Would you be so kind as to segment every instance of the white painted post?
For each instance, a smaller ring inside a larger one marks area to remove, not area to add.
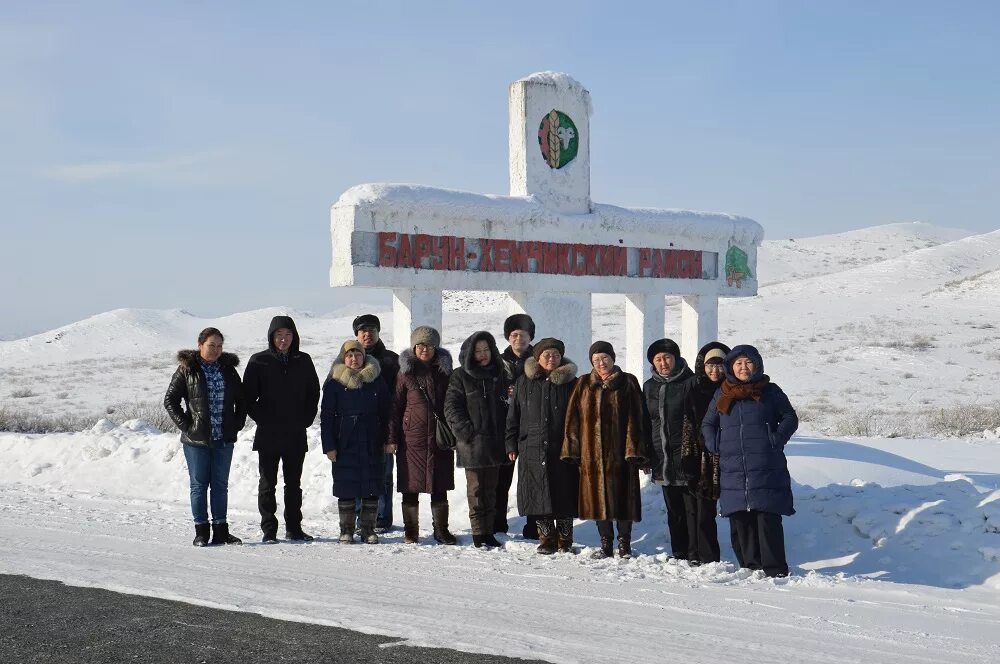
[[[590,93],[578,83],[563,75],[538,74],[512,83],[509,89],[509,160],[510,194],[514,196],[534,196],[549,209],[568,214],[589,214],[591,210],[590,187],[590,138],[589,133]],[[576,135],[578,150],[575,158],[560,168],[551,167],[543,157],[539,143],[539,125],[552,110],[564,113],[575,123],[577,129],[565,128]]]
[[[589,371],[591,367],[587,354],[592,341],[591,295],[587,294],[540,292],[511,292],[510,295],[514,305],[515,313],[525,313],[531,316],[535,323],[536,331],[535,341],[547,337],[559,338],[565,344],[567,356],[577,364],[581,373]]]
[[[634,375],[642,382],[650,375],[651,369],[646,357],[646,349],[653,341],[663,338],[665,327],[665,301],[663,295],[625,294],[625,331],[626,357],[625,370]]]
[[[704,344],[718,339],[718,295],[687,295],[681,297],[681,340],[680,344],[682,355],[693,369],[698,352]]]
[[[443,334],[442,327],[442,292],[438,290],[393,288],[393,345],[399,353],[409,347],[410,332],[418,326],[427,325],[433,327]]]

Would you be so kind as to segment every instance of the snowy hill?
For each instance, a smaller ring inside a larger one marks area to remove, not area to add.
[[[758,251],[759,281],[761,286],[837,272],[894,258],[918,250],[954,241],[971,235],[969,231],[939,227],[919,222],[883,225],[835,234],[793,239],[765,241]]]

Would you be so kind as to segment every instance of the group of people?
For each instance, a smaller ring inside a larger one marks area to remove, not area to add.
[[[277,542],[276,491],[279,464],[283,472],[285,537],[302,541],[314,539],[302,529],[301,473],[307,449],[306,432],[319,411],[323,452],[332,464],[332,493],[337,499],[341,543],[378,543],[378,535],[393,525],[393,485],[400,494],[405,543],[419,543],[419,495],[429,493],[434,540],[452,546],[459,541],[449,528],[448,492],[455,489],[455,466],[464,469],[473,544],[477,547],[500,547],[496,534],[508,532],[508,496],[517,465],[517,513],[527,518],[522,536],[538,540],[537,553],[572,552],[574,520],[595,520],[601,543],[595,557],[615,556],[630,557],[632,524],[642,517],[640,472],[662,487],[672,555],[693,565],[721,560],[715,515],[730,518],[731,542],[739,565],[780,577],[788,574],[781,517],[794,514],[784,446],[799,425],[786,394],[765,375],[762,358],[754,346],[708,343],[699,352],[692,370],[672,339],[657,339],[646,351],[653,375],[644,383],[617,367],[614,347],[600,340],[589,348],[590,370],[581,374],[558,338],[535,339],[535,323],[526,313],[509,316],[503,325],[507,348],[502,353],[490,331],[476,331],[462,343],[456,368],[436,329],[424,325],[413,330],[408,348],[398,356],[381,343],[379,317],[368,313],[353,320],[354,337],[344,342],[321,388],[311,357],[299,349],[299,336],[291,317],[275,316],[268,330],[267,349],[251,357],[241,382],[236,355],[223,352],[223,333],[212,327],[200,333],[197,350],[183,350],[163,403],[181,432],[189,474],[196,546],[241,543],[229,530],[226,517],[228,475],[236,436],[249,417],[257,423],[254,444],[259,460],[258,504],[264,543]]]

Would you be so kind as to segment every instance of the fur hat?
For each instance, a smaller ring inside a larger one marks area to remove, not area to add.
[[[596,354],[601,353],[609,355],[612,359],[612,361],[616,361],[616,355],[612,345],[608,342],[604,341],[598,341],[593,343],[589,350],[589,357],[592,364],[593,364],[593,356]]]
[[[726,355],[726,352],[720,348],[713,348],[706,353],[704,357],[704,364],[717,363],[724,363]]]
[[[533,346],[532,354],[536,362],[544,351],[550,349],[554,349],[558,351],[561,356],[565,355],[565,346],[563,342],[554,338],[543,338]]]
[[[504,338],[508,340],[513,330],[522,330],[526,331],[531,339],[534,339],[536,330],[534,322],[530,316],[526,314],[515,314],[508,317],[504,323]]]
[[[681,358],[680,350],[678,344],[669,338],[664,338],[653,342],[647,349],[647,359],[651,365],[655,356],[660,353],[666,353],[674,356],[675,361]]]
[[[412,331],[410,337],[410,348],[414,348],[417,344],[422,344],[436,348],[440,347],[440,333],[432,327],[428,326],[419,326]]]
[[[365,350],[363,345],[355,339],[350,339],[345,341],[341,348],[338,358],[343,361],[347,352],[354,350],[360,351],[363,354],[365,354]]]
[[[374,327],[377,331],[381,331],[380,320],[375,314],[364,314],[355,318],[352,325],[354,334],[356,335],[361,327]]]

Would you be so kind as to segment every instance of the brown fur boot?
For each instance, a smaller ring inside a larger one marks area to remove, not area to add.
[[[417,544],[419,541],[419,505],[415,504],[404,504],[402,506],[402,512],[404,524],[404,542],[408,544]]]

